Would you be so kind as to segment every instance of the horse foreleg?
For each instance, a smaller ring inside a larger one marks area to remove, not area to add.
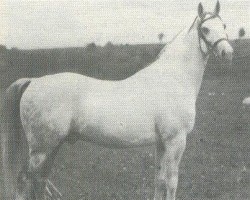
[[[175,137],[170,140],[163,142],[162,143],[161,147],[156,148],[157,153],[156,154],[156,181],[155,200],[175,200],[176,193],[178,181],[178,170],[180,161],[186,145],[186,133],[178,133]]]
[[[164,170],[165,172],[164,168],[165,166],[163,162],[163,158],[165,150],[165,146],[159,140],[156,145],[155,154],[155,187],[154,200],[163,200],[163,198],[166,193],[166,188]]]

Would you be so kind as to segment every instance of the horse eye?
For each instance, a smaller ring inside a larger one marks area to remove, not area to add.
[[[226,28],[226,24],[223,24],[224,28],[225,30]]]
[[[207,27],[203,27],[202,30],[202,31],[204,34],[208,34],[209,33],[209,29]]]

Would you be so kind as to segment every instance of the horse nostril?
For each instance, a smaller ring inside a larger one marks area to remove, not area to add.
[[[222,50],[221,54],[222,58],[225,58],[226,52],[225,54],[225,50]]]

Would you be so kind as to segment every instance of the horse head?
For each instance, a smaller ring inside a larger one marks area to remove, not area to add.
[[[229,42],[225,24],[223,23],[222,19],[219,14],[220,12],[220,5],[219,1],[218,1],[213,12],[205,12],[201,3],[198,6],[198,21],[197,28],[200,48],[204,56],[208,55],[213,54],[217,57],[222,61],[226,61],[231,63],[232,59],[233,49],[230,44]]]

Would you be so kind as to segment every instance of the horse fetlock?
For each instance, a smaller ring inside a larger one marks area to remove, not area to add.
[[[34,187],[34,181],[32,177],[26,172],[21,172],[18,179],[17,185],[16,200],[35,200]]]
[[[17,186],[16,199],[14,200],[42,200],[44,195],[44,190],[46,183],[46,179],[41,177],[38,173],[31,172],[27,171],[21,171],[18,179]]]

